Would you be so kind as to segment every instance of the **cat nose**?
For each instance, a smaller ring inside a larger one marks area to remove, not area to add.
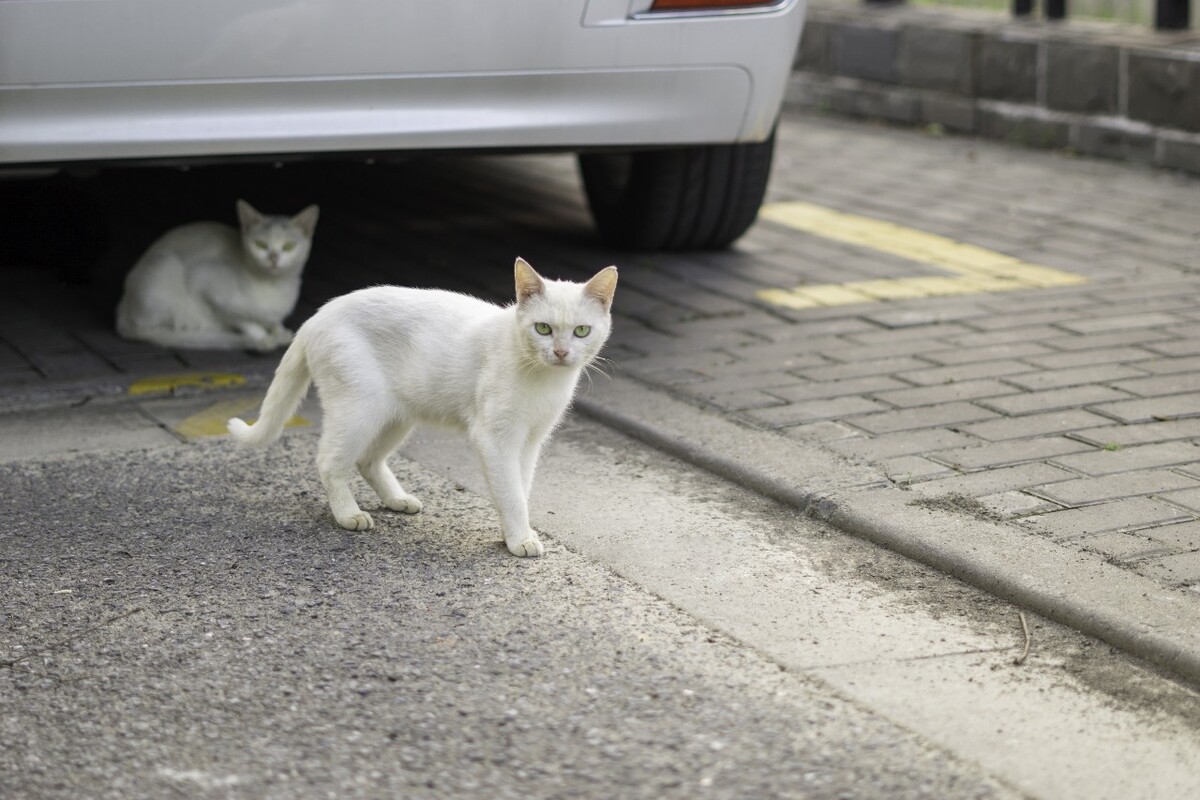
[[[564,360],[568,354],[568,350],[556,348],[553,351],[559,360]]]

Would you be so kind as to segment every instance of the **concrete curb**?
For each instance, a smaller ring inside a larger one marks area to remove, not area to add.
[[[1200,682],[1200,604],[1151,580],[1110,565],[1099,556],[1070,550],[1017,526],[995,523],[913,504],[915,496],[870,476],[875,472],[817,448],[761,431],[748,429],[627,379],[616,378],[594,387],[575,402],[578,412],[676,457],[830,523],[841,530],[886,547],[1036,613],[1086,633],[1193,682]]]

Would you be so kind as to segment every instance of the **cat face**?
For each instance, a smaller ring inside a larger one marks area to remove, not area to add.
[[[551,367],[584,367],[596,357],[609,335],[611,327],[610,307],[615,289],[617,272],[615,267],[607,267],[585,284],[543,279],[522,259],[517,259],[515,270],[518,297],[517,316],[526,353],[534,363]]]
[[[237,207],[244,248],[252,263],[263,272],[269,275],[291,274],[302,269],[308,258],[319,210],[315,205],[308,207],[294,217],[263,215],[243,200],[238,200]]]

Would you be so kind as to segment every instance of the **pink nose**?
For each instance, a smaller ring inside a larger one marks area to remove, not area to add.
[[[561,349],[556,349],[552,352],[557,356],[559,360],[564,360],[568,354],[568,351]]]

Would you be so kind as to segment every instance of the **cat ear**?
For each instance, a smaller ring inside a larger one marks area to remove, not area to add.
[[[260,222],[263,220],[263,215],[256,210],[245,200],[239,199],[236,204],[237,212],[240,224],[243,229]]]
[[[514,268],[517,302],[522,303],[534,296],[542,294],[545,287],[544,281],[531,265],[522,258],[518,257],[515,262]]]
[[[613,299],[617,282],[618,272],[616,266],[609,266],[600,271],[585,284],[585,293],[599,302],[606,311],[610,309]]]
[[[292,220],[304,233],[308,238],[312,238],[319,213],[319,207],[316,205],[310,205],[294,216]]]

